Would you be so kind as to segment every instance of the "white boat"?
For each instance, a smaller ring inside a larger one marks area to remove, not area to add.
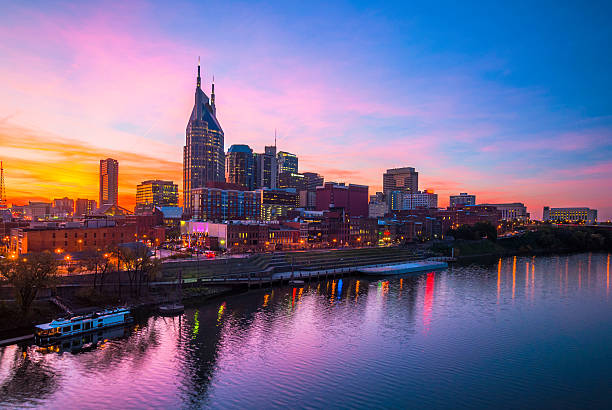
[[[430,261],[418,261],[407,263],[369,267],[357,268],[357,271],[363,274],[372,275],[396,275],[408,273],[420,272],[438,270],[447,268],[448,266],[446,262]]]
[[[117,308],[115,309],[110,309],[85,315],[56,319],[49,323],[41,324],[35,326],[35,336],[39,343],[48,343],[54,340],[115,326],[131,323],[133,319],[128,308]]]
[[[170,303],[172,304],[168,304],[160,305],[158,308],[159,313],[163,315],[173,315],[181,313],[184,311],[184,305],[183,305],[179,303]]]

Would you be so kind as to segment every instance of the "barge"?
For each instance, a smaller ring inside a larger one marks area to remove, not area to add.
[[[133,318],[129,309],[125,308],[118,308],[114,309],[109,309],[85,315],[76,316],[69,318],[62,318],[56,319],[51,322],[35,326],[35,337],[38,343],[46,344],[62,338],[70,337],[111,327],[129,324],[133,322]]]
[[[444,269],[448,267],[447,262],[429,261],[419,261],[417,262],[412,262],[399,264],[358,268],[357,271],[362,274],[378,276],[396,275],[408,273],[414,273],[430,271]]]

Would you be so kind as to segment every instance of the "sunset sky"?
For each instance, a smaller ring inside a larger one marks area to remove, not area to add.
[[[247,143],[257,152],[273,142],[275,127],[279,133],[278,148],[298,154],[301,171],[320,172],[326,180],[367,184],[372,194],[382,186],[382,172],[391,167],[412,166],[419,170],[420,188],[434,189],[439,195],[439,206],[447,206],[449,194],[476,193],[478,202],[525,202],[534,217],[541,218],[542,206],[586,206],[599,209],[599,220],[612,219],[612,23],[612,4],[601,2],[543,2],[535,9],[532,2],[466,4],[461,2],[384,2],[273,2],[100,2],[0,1],[0,158],[4,163],[8,202],[17,204],[66,196],[98,199],[98,162],[109,156],[120,162],[120,206],[133,207],[137,182],[157,177],[181,182],[185,128],[193,102],[198,55],[202,59],[203,87],[207,93],[214,73],[218,117],[224,129],[226,149],[234,143]]]

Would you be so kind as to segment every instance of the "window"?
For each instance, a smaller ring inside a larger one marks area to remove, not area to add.
[[[81,328],[81,324],[76,324],[72,326],[73,330],[80,330]]]
[[[67,326],[62,328],[62,332],[67,333],[65,332],[70,332],[71,329],[70,326]]]

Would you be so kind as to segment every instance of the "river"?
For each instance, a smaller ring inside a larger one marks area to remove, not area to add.
[[[0,346],[0,407],[91,408],[403,408],[480,407],[499,408],[612,408],[612,298],[610,286],[610,254],[586,254],[503,258],[493,265],[454,266],[446,270],[419,275],[384,279],[353,277],[304,284],[303,288],[286,287],[256,290],[209,301],[174,318],[151,317],[132,327],[108,331],[97,344],[84,347],[42,349],[34,345]]]

